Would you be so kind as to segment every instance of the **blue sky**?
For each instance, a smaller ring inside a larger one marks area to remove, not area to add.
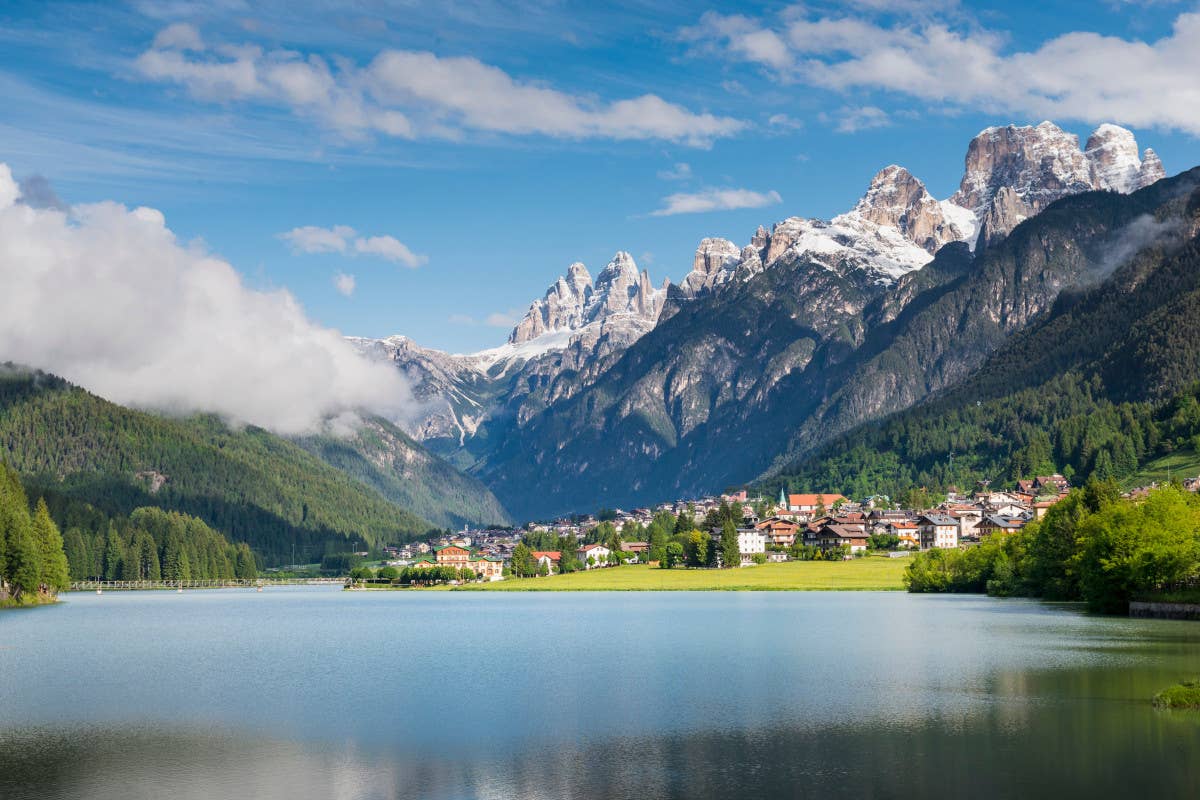
[[[289,289],[313,319],[351,335],[404,333],[429,346],[464,352],[502,343],[512,320],[576,259],[596,273],[617,249],[630,251],[656,282],[683,277],[700,238],[721,235],[744,245],[756,226],[794,215],[827,217],[848,209],[882,165],[903,163],[942,198],[956,188],[968,139],[987,125],[1053,120],[1082,137],[1103,120],[1126,125],[1175,172],[1200,164],[1200,10],[1191,2],[924,3],[911,0],[859,0],[853,3],[759,4],[500,2],[360,2],[350,11],[333,2],[147,0],[93,4],[50,1],[0,8],[0,157],[19,178],[41,175],[69,205],[104,200],[158,208],[181,240],[196,240],[237,267],[251,286]]]

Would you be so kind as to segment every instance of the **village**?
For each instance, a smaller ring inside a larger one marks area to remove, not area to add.
[[[628,563],[658,564],[664,553],[653,553],[645,534],[656,520],[686,518],[708,539],[709,562],[692,566],[744,566],[794,560],[850,560],[874,552],[900,557],[917,551],[970,547],[998,532],[1011,533],[1040,517],[1070,490],[1070,483],[1061,473],[1018,481],[1014,490],[992,490],[985,481],[967,495],[951,486],[944,499],[926,508],[897,508],[884,496],[856,502],[838,493],[791,493],[781,489],[777,498],[751,497],[745,490],[704,498],[663,503],[653,508],[617,509],[545,522],[533,522],[517,529],[469,529],[436,540],[385,549],[386,565],[414,576],[427,569],[432,582],[498,581],[513,575],[548,576],[564,571],[564,554],[577,569],[592,570]],[[738,564],[724,563],[731,549],[721,547],[725,520],[735,517]],[[558,547],[538,548],[541,542],[556,542]]]

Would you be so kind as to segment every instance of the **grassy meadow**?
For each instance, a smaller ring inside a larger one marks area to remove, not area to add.
[[[502,591],[705,591],[722,590],[741,591],[902,590],[902,572],[910,559],[873,556],[844,562],[797,561],[759,565],[735,569],[662,569],[645,565],[629,565],[537,578],[510,578],[499,582],[452,587],[457,590]]]

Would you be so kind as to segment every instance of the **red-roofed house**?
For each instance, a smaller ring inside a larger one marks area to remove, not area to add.
[[[848,498],[836,493],[827,494],[787,494],[787,510],[794,513],[810,515],[819,511],[829,512],[833,510],[834,505],[840,502],[846,502]]]

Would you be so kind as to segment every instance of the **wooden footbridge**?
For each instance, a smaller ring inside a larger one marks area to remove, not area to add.
[[[347,578],[277,578],[174,580],[84,580],[71,582],[69,591],[103,591],[211,589],[222,588],[244,588],[259,589],[272,586],[303,585],[347,585]]]

